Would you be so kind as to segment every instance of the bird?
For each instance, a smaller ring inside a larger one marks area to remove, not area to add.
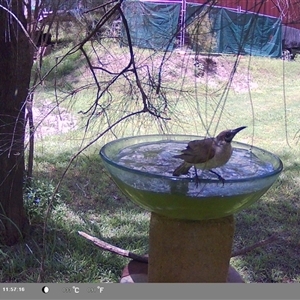
[[[175,158],[179,158],[185,161],[177,167],[173,172],[173,176],[178,176],[182,175],[187,174],[192,166],[194,166],[196,176],[195,176],[197,184],[199,180],[197,172],[197,168],[204,170],[208,170],[217,176],[220,181],[224,184],[225,180],[216,172],[211,169],[213,169],[225,165],[229,160],[232,154],[233,150],[231,142],[237,133],[246,128],[246,126],[242,126],[235,129],[221,131],[216,137],[207,138],[200,140],[196,140],[190,141],[185,149],[181,151],[181,154],[173,156]]]

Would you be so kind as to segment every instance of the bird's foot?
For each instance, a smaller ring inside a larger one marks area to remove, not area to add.
[[[194,165],[195,175],[195,184],[197,189],[198,187],[198,186],[201,182],[201,181],[198,175],[196,167]]]
[[[201,181],[198,175],[196,174],[194,178],[195,178],[195,185],[197,189],[198,187],[201,182]]]
[[[222,183],[222,185],[223,187],[225,183],[225,179],[221,176],[219,174],[218,178]]]
[[[215,174],[222,183],[223,187],[225,183],[225,179],[220,175],[216,172],[211,170],[208,170],[212,173]]]

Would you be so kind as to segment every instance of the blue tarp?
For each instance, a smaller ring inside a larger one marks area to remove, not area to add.
[[[214,30],[218,36],[218,52],[223,53],[235,53],[259,56],[280,57],[282,52],[281,33],[281,20],[276,18],[269,17],[252,13],[240,13],[221,8],[217,14]]]
[[[122,7],[124,14],[128,23],[131,38],[133,45],[143,48],[146,48],[158,50],[173,50],[176,37],[176,33],[178,29],[179,16],[180,12],[180,4],[161,4],[136,1],[125,1]],[[123,43],[127,44],[128,42],[125,30],[123,25],[122,33]]]
[[[202,5],[187,3],[185,20],[187,28],[191,24],[195,27],[195,22],[206,27],[203,31],[199,30],[199,33],[212,34],[215,41],[209,51],[219,53],[247,54],[251,55],[275,57],[281,57],[282,48],[281,27],[281,20],[273,17],[246,12],[239,12],[228,9],[217,7],[210,7]],[[138,1],[124,1],[122,7],[123,11],[128,23],[131,38],[133,45],[140,47],[158,50],[166,50],[170,51],[174,49],[176,39],[179,35],[180,29],[180,21],[181,3],[170,3],[166,4]],[[209,22],[202,22],[197,19],[205,7],[206,18],[209,18]],[[201,46],[198,41],[197,45],[189,45],[192,49],[201,51]],[[123,28],[122,33],[123,43],[127,43],[127,37]],[[205,38],[199,36],[200,44],[205,42]],[[192,40],[195,44],[195,35]]]

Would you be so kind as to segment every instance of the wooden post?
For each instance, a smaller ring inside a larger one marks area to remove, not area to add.
[[[219,282],[226,282],[227,278],[234,234],[234,220],[233,216],[212,220],[190,221],[168,218],[152,213],[151,215],[149,241],[148,282],[191,282],[210,282],[214,283]]]

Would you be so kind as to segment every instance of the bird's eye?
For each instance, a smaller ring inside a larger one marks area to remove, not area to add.
[[[226,142],[231,142],[232,138],[232,136],[230,132],[227,132],[224,139]]]

